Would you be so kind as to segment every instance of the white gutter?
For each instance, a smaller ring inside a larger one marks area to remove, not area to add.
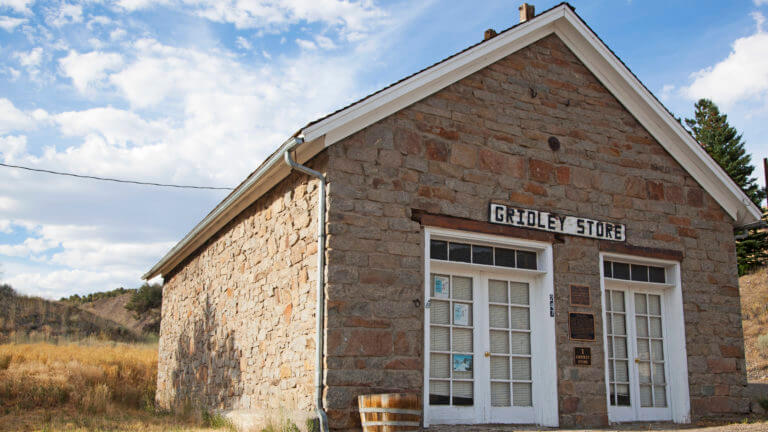
[[[326,203],[326,180],[323,174],[308,167],[297,163],[291,158],[291,152],[305,141],[302,137],[294,137],[291,144],[283,151],[285,161],[291,168],[316,178],[319,180],[317,225],[318,225],[318,243],[317,254],[318,258],[317,273],[316,334],[315,344],[316,348],[315,387],[315,394],[316,408],[321,432],[328,431],[327,415],[323,409],[323,374],[324,352],[324,301],[325,247]]]

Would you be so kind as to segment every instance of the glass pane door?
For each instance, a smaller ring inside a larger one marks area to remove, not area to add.
[[[474,286],[472,277],[446,274],[431,274],[430,316],[430,361],[429,404],[435,406],[465,407],[474,405],[474,327],[473,322]]]
[[[631,406],[630,388],[628,340],[625,295],[624,291],[606,290],[606,317],[608,356],[609,398],[611,406]]]
[[[636,328],[636,338],[637,364],[640,400],[640,406],[644,408],[663,408],[667,406],[666,387],[665,360],[663,344],[663,329],[661,305],[661,295],[642,293],[634,293],[634,305]]]
[[[650,421],[671,419],[671,411],[668,405],[668,381],[665,361],[663,307],[663,293],[646,292],[644,288],[614,282],[610,285],[615,289],[605,289],[606,340],[608,365],[609,415],[612,421]]]
[[[489,280],[489,303],[488,307],[490,350],[491,406],[532,406],[531,385],[531,357],[529,284],[495,280]]]
[[[489,278],[487,282],[488,292],[488,351],[490,391],[490,415],[489,422],[507,422],[524,423],[533,421],[533,402],[532,353],[531,300],[530,285],[527,283],[501,279]]]

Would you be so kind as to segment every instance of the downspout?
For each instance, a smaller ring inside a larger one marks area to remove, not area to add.
[[[320,183],[318,198],[318,214],[317,218],[318,232],[318,240],[317,293],[316,316],[316,335],[315,339],[316,353],[315,382],[315,394],[316,408],[321,432],[329,431],[326,414],[323,408],[323,383],[324,349],[324,298],[325,248],[326,202],[326,179],[322,173],[300,164],[292,159],[291,152],[305,141],[303,137],[293,137],[293,143],[284,150],[284,160],[291,168],[318,179]]]

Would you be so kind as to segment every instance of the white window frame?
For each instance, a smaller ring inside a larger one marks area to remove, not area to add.
[[[628,419],[611,414],[608,356],[604,355],[606,401],[610,422],[670,420],[676,423],[686,424],[691,422],[687,359],[684,312],[682,293],[680,262],[675,261],[649,258],[617,253],[599,252],[599,264],[602,312],[604,353],[608,353],[606,302],[606,286],[611,284],[612,278],[606,279],[604,272],[604,261],[616,261],[628,263],[664,267],[666,274],[666,284],[615,279],[616,283],[646,292],[662,295],[662,308],[665,312],[663,319],[665,364],[668,380],[667,386],[668,402],[671,412],[671,419],[643,418]],[[627,344],[636,343],[633,337],[627,337]],[[637,410],[639,401],[633,400],[632,407]],[[624,301],[628,303],[634,299],[630,298]],[[631,379],[636,381],[636,376]]]
[[[535,384],[533,390],[533,402],[536,424],[549,427],[558,427],[559,423],[557,386],[558,372],[556,351],[555,318],[548,313],[550,298],[554,298],[553,252],[551,243],[433,227],[424,227],[424,304],[430,299],[430,276],[431,272],[430,243],[433,236],[443,240],[496,245],[502,247],[530,250],[537,252],[537,270],[532,270],[438,260],[439,262],[473,271],[504,272],[509,275],[521,276],[531,281],[531,300],[536,294],[536,301],[547,306],[547,316],[539,315],[535,324],[538,328],[538,336],[531,348],[536,361],[532,363],[532,378]],[[429,406],[429,395],[430,309],[425,307],[424,322],[424,365],[423,398],[424,427],[430,427]],[[534,326],[534,317],[531,317],[531,325]]]

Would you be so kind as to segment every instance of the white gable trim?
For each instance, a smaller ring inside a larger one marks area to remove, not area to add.
[[[761,220],[761,212],[722,169],[644,86],[567,5],[563,4],[476,47],[458,55],[304,129],[302,133],[308,142],[324,135],[326,147],[331,145],[360,130],[438,91],[553,33],[557,35],[601,82],[638,120],[649,132],[723,208],[740,226]]]
[[[625,66],[569,8],[563,20],[556,23],[556,33],[564,42],[601,82],[638,120],[651,134],[680,164],[726,211],[740,226],[761,220],[762,213],[724,171],[706,152],[702,147]]]
[[[299,133],[310,145],[299,148],[301,160],[308,160],[327,147],[380,120],[440,90],[553,33],[557,35],[582,62],[672,156],[722,207],[740,226],[759,221],[762,213],[707,153],[584,23],[567,4],[561,4],[527,22],[520,24],[477,46],[459,54],[305,128]],[[250,203],[261,197],[269,188],[291,173],[278,163],[266,163],[246,182],[239,187],[162,258],[143,278],[149,279],[161,274],[165,275],[206,241]],[[279,151],[269,161],[274,162],[281,158]]]

